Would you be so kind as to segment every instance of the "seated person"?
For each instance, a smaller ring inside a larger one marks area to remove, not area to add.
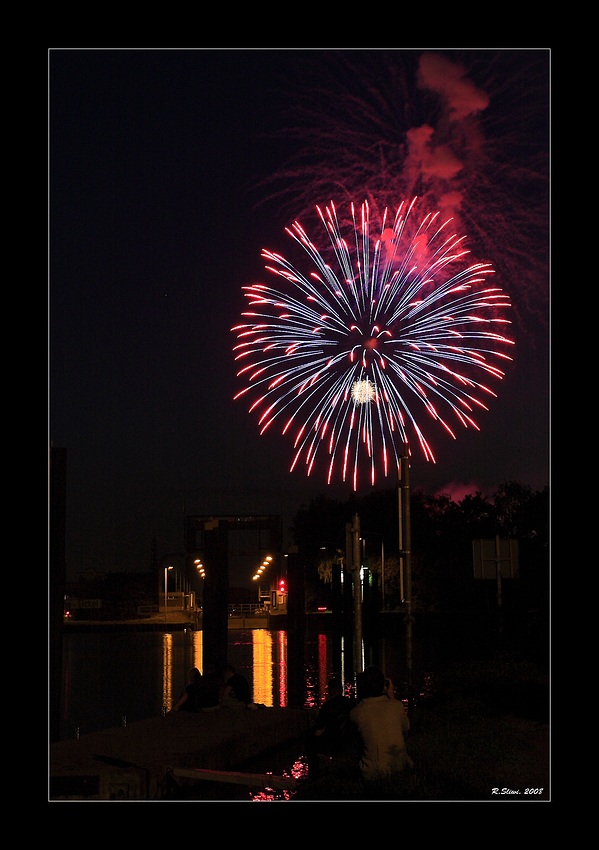
[[[237,673],[231,665],[227,665],[223,671],[223,684],[220,697],[220,704],[227,707],[236,709],[243,708],[247,708],[252,701],[252,697],[250,687],[248,682],[241,674]]]
[[[375,780],[385,778],[402,772],[413,764],[407,753],[404,736],[409,729],[410,725],[401,700],[396,700],[392,682],[385,677],[382,671],[375,667],[369,667],[357,676],[357,691],[358,703],[351,711],[350,718],[357,728],[362,742],[362,753],[360,764],[361,776],[367,780]]]
[[[321,706],[318,713],[314,733],[308,737],[307,745],[308,765],[309,776],[313,778],[318,775],[319,767],[318,754],[324,754],[334,756],[338,755],[345,750],[350,742],[352,729],[349,720],[351,710],[354,705],[354,700],[344,696],[342,682],[336,678],[332,678],[328,684],[328,697]]]
[[[178,711],[198,712],[202,708],[203,696],[203,684],[202,677],[198,669],[194,667],[189,672],[188,684],[185,689],[173,710]]]

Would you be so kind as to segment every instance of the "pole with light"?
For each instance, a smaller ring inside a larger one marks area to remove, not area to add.
[[[399,512],[400,581],[402,602],[405,602],[406,656],[408,687],[408,706],[412,708],[413,694],[413,676],[412,627],[413,622],[412,609],[411,554],[411,519],[410,496],[409,449],[406,442],[400,466],[400,478],[398,490]]]
[[[171,566],[165,566],[164,601],[165,599],[165,623],[167,623],[168,615],[168,594],[167,589],[168,575],[168,571],[174,568]]]
[[[258,604],[260,604],[262,599],[260,585],[261,576],[273,560],[273,556],[266,556],[260,566],[257,570],[252,579],[258,583]]]
[[[385,558],[384,535],[379,532],[373,532],[369,531],[364,534],[364,542],[368,536],[375,535],[381,538],[381,580],[382,602],[382,610],[385,611]]]

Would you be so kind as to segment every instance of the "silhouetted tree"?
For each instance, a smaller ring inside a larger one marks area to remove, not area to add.
[[[492,539],[496,535],[519,540],[521,581],[517,589],[527,605],[546,605],[548,586],[549,523],[549,490],[534,492],[530,487],[511,481],[503,483],[491,498],[479,492],[456,502],[446,493],[431,495],[416,489],[411,495],[413,595],[415,604],[426,609],[463,610],[477,604],[477,590],[473,576],[472,541],[476,539]],[[372,571],[381,577],[381,541],[384,539],[386,584],[391,599],[399,584],[398,494],[395,487],[343,502],[321,496],[301,508],[296,516],[294,527],[295,540],[305,557],[308,582],[317,585],[319,581],[319,564],[322,577],[326,579],[327,567],[336,551],[344,552],[346,526],[355,511],[359,514],[362,535],[366,540],[365,549]]]

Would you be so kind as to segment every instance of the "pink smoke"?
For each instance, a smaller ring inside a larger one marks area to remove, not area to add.
[[[442,487],[438,491],[435,496],[448,495],[453,502],[458,503],[462,501],[467,495],[474,496],[480,492],[484,496],[484,488],[474,482],[466,483],[457,481],[453,481]]]
[[[448,109],[449,117],[453,120],[458,121],[483,110],[489,105],[489,98],[487,94],[476,86],[470,79],[465,76],[466,71],[462,65],[453,63],[441,55],[430,53],[426,53],[421,57],[419,71],[419,83],[422,87],[436,92],[445,99]]]

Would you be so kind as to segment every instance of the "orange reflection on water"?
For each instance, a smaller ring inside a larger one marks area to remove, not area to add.
[[[189,671],[194,666],[203,674],[203,630],[197,630],[192,633],[193,637],[191,645],[185,640],[181,643],[181,633],[177,633],[177,640],[172,632],[165,632],[162,637],[163,669],[163,674],[162,678],[163,686],[162,703],[166,710],[170,711],[187,683]],[[175,670],[181,671],[174,675]],[[174,688],[177,693],[172,693]]]
[[[253,696],[254,702],[268,706],[273,706],[272,636],[270,632],[264,629],[257,629],[252,631],[253,667]]]
[[[203,629],[193,631],[193,662],[191,666],[197,668],[202,675],[204,673],[203,666]]]
[[[172,633],[165,632],[163,635],[163,643],[162,647],[163,651],[163,687],[162,702],[167,711],[171,710],[173,705],[172,688],[173,687],[172,678],[173,648],[173,637]]]

